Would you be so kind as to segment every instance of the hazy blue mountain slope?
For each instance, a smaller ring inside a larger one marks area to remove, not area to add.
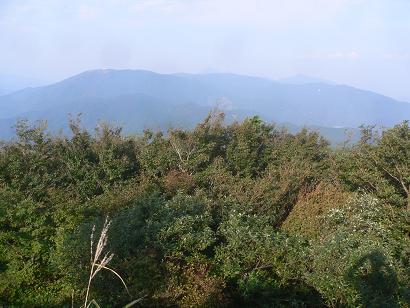
[[[18,118],[6,119],[0,120],[0,138],[7,139],[13,130],[9,128],[19,119],[27,119],[34,122],[39,119],[47,119],[48,125],[51,130],[56,131],[60,129],[67,130],[69,117],[75,117],[80,113],[83,126],[92,130],[100,122],[105,122],[115,125],[124,127],[124,131],[129,133],[136,132],[140,132],[145,129],[149,128],[162,130],[172,126],[192,127],[204,118],[209,112],[211,108],[193,104],[189,104],[174,106],[163,102],[159,99],[140,94],[126,95],[110,98],[88,97],[71,101],[67,100],[60,104],[59,108],[55,108],[23,113]]]
[[[277,80],[279,82],[283,83],[301,85],[306,84],[316,83],[333,84],[333,85],[338,84],[332,81],[324,79],[309,76],[301,74],[300,74],[295,75],[290,77]]]
[[[200,89],[197,89],[185,79],[168,75],[163,75],[145,71],[129,71],[99,70],[83,73],[49,86],[32,89],[27,89],[8,95],[0,100],[0,106],[2,109],[1,118],[13,116],[32,111],[46,110],[59,107],[67,104],[67,102],[73,103],[77,101],[81,103],[85,102],[86,98],[112,98],[125,95],[138,94],[143,94],[156,97],[162,99],[166,99],[168,103],[174,103],[187,102],[191,100],[194,94],[200,93]],[[177,97],[174,93],[178,93]]]
[[[66,123],[68,113],[82,113],[85,124],[92,127],[99,119],[123,125],[127,131],[137,130],[151,126],[165,127],[170,124],[186,126],[193,125],[208,112],[210,107],[218,104],[232,115],[240,117],[257,114],[266,120],[281,123],[292,123],[298,126],[304,125],[326,127],[357,127],[363,124],[372,124],[390,126],[410,118],[410,104],[402,102],[374,93],[347,86],[322,83],[288,84],[262,78],[229,74],[158,74],[153,72],[138,70],[97,70],[85,72],[49,86],[26,89],[0,97],[0,118],[3,124],[22,117],[33,119],[47,119],[54,129]]]
[[[410,104],[396,101],[390,98],[370,92],[361,90],[346,86],[319,84],[308,84],[306,85],[300,85],[296,87],[292,85],[285,85],[275,93],[276,98],[279,102],[276,109],[269,108],[268,105],[262,106],[268,116],[272,117],[276,116],[277,121],[288,121],[297,124],[304,124],[326,126],[334,126],[357,127],[363,124],[371,124],[389,126],[410,118]]]
[[[231,102],[233,106],[240,109],[244,108],[254,110],[259,112],[269,119],[281,122],[289,122],[301,125],[339,126],[352,127],[357,127],[363,124],[372,124],[390,126],[410,117],[410,104],[392,99],[385,96],[343,85],[336,85],[321,83],[297,84],[284,84],[260,78],[227,74],[209,74],[207,75],[184,75],[191,79],[200,82],[206,87],[212,90],[214,100],[222,97]]]

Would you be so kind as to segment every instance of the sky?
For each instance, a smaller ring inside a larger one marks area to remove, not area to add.
[[[0,0],[0,74],[19,76],[51,82],[57,81],[86,70],[103,68],[126,69],[145,69],[163,73],[186,72],[190,73],[207,72],[226,72],[259,76],[274,79],[288,77],[295,74],[305,74],[378,92],[398,99],[410,101],[410,0],[70,0]]]

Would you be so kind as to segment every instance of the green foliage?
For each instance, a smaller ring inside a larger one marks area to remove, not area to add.
[[[341,179],[352,189],[356,189],[361,188],[371,192],[395,205],[410,208],[410,131],[409,122],[406,121],[389,130],[378,132],[371,127],[364,127],[362,130],[362,137],[361,141],[351,149],[346,149],[339,154],[338,160]]]
[[[329,304],[342,304],[352,306],[375,306],[392,307],[409,304],[409,279],[410,241],[407,234],[396,227],[406,223],[404,213],[394,213],[390,207],[382,204],[378,199],[368,195],[363,195],[352,200],[340,208],[331,210],[323,221],[321,238],[313,242],[312,249],[312,270],[306,274],[307,279],[327,300]]]
[[[170,129],[167,134],[146,131],[143,135],[124,137],[119,129],[102,124],[93,132],[85,131],[78,120],[71,120],[71,136],[54,135],[48,132],[43,122],[31,127],[26,121],[17,124],[17,140],[0,144],[0,306],[70,306],[72,301],[76,307],[83,303],[90,266],[90,235],[93,224],[100,230],[107,215],[112,220],[106,249],[115,254],[109,265],[124,278],[130,292],[129,296],[116,276],[102,271],[93,280],[90,298],[102,306],[122,306],[140,297],[142,306],[214,307],[223,306],[275,307],[304,306],[409,306],[410,267],[408,203],[410,130],[406,122],[378,135],[373,129],[364,129],[361,142],[351,148],[333,151],[319,134],[305,130],[293,135],[255,117],[226,126],[223,114],[214,112],[192,130]]]
[[[53,270],[50,260],[54,247],[54,243],[58,238],[58,234],[65,229],[69,230],[74,219],[70,217],[75,210],[68,202],[64,204],[64,217],[60,217],[61,211],[60,204],[49,207],[42,203],[37,203],[31,198],[23,196],[21,193],[7,189],[1,189],[0,194],[0,267],[1,271],[0,280],[0,297],[6,299],[6,303],[10,301],[20,305],[49,305],[63,300],[68,291],[67,286],[62,279],[64,274]]]
[[[169,258],[179,258],[189,255],[203,252],[212,245],[215,240],[214,232],[211,228],[212,220],[209,201],[203,199],[195,196],[191,196],[177,195],[171,200],[165,203],[157,212],[153,214],[149,221],[149,228],[157,229],[155,239],[166,257]]]
[[[321,235],[322,228],[327,219],[326,214],[330,211],[338,208],[346,203],[354,194],[344,191],[339,184],[320,182],[314,189],[306,193],[300,194],[296,203],[291,212],[287,217],[280,229],[287,231],[292,234],[307,237],[310,239],[315,239]]]

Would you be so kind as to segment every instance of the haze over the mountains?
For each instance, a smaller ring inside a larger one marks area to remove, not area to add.
[[[154,72],[141,70],[112,70],[104,69],[85,72],[51,85],[34,88],[28,88],[6,95],[0,96],[0,119],[1,137],[10,137],[12,132],[10,128],[20,117],[32,120],[47,120],[52,130],[67,127],[68,114],[76,115],[82,113],[83,124],[91,130],[100,120],[123,126],[127,132],[138,132],[146,128],[157,128],[164,129],[170,126],[178,126],[191,127],[204,118],[211,108],[217,106],[226,112],[229,120],[255,115],[259,115],[265,120],[288,125],[336,128],[354,128],[364,124],[391,126],[399,122],[410,118],[410,105],[379,94],[304,76],[297,76],[285,80],[275,81],[263,78],[231,74],[159,74]]]
[[[3,0],[0,4],[0,136],[11,136],[10,128],[18,118],[47,119],[52,130],[67,125],[67,113],[83,113],[83,123],[90,129],[99,119],[124,125],[127,132],[135,132],[147,127],[164,128],[170,125],[193,126],[217,103],[227,114],[230,120],[256,114],[267,120],[292,126],[319,126],[321,130],[343,130],[334,127],[357,127],[363,123],[390,126],[410,118],[408,105],[402,101],[410,101],[410,38],[409,18],[410,0],[286,0],[195,0],[123,0],[72,0],[68,1],[38,0],[13,1]],[[116,70],[101,70],[97,68],[112,68]],[[27,78],[15,78],[9,76],[27,76]]]
[[[2,0],[0,4],[0,40],[1,44],[0,73],[55,81],[95,68],[145,69],[163,73],[180,72],[196,73],[208,68],[215,68],[219,71],[278,79],[302,73],[376,92],[401,100],[410,97],[410,30],[409,23],[410,1],[406,0],[252,0],[126,0],[122,1],[106,0],[72,0],[68,1],[40,0],[10,1]]]
[[[0,74],[0,95],[4,95],[10,93],[29,87],[36,87],[44,85],[48,84],[44,81],[39,80],[34,78],[24,77],[12,75],[4,74]]]

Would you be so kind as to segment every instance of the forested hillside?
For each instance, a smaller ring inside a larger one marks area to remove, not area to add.
[[[335,150],[317,133],[305,130],[293,135],[256,117],[226,125],[223,113],[213,112],[192,130],[170,129],[166,134],[149,130],[140,135],[124,136],[120,129],[102,125],[94,131],[86,131],[77,120],[70,121],[71,135],[49,134],[44,126],[20,122],[16,125],[17,139],[0,144],[0,306],[42,307],[98,305],[102,307],[123,306],[130,303],[136,306],[193,307],[319,307],[323,306],[378,307],[409,307],[410,303],[410,129],[408,121],[382,132],[363,126],[361,141]]]

